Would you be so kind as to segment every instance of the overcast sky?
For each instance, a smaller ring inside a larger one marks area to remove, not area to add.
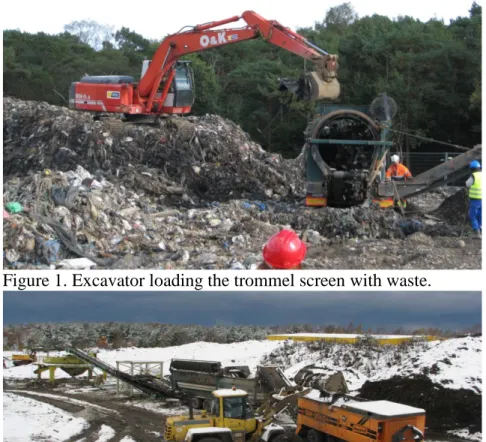
[[[18,29],[33,33],[37,32],[56,33],[62,32],[65,24],[75,20],[91,19],[101,24],[112,25],[115,30],[125,26],[148,38],[159,39],[170,33],[174,33],[184,26],[200,24],[239,15],[246,10],[253,10],[267,19],[277,20],[285,26],[292,28],[311,26],[317,21],[321,21],[329,8],[344,3],[343,0],[330,0],[325,2],[304,0],[294,2],[278,0],[242,0],[238,1],[206,0],[169,1],[149,0],[136,2],[85,0],[78,2],[62,2],[51,0],[22,0],[24,1],[5,2],[2,6],[1,18],[3,29]],[[418,0],[398,1],[355,0],[351,2],[359,16],[377,14],[389,16],[393,18],[402,15],[409,15],[424,21],[433,18],[443,19],[446,23],[459,16],[467,16],[473,1]],[[478,0],[478,4],[483,5],[483,0]]]
[[[308,292],[304,293],[276,292],[178,292],[174,293],[140,292],[93,292],[4,292],[4,324],[51,322],[101,322],[114,321],[135,322],[188,323],[205,325],[224,324],[284,325],[298,323],[347,325],[351,322],[373,328],[384,327],[392,329],[402,326],[406,328],[435,327],[446,329],[462,329],[481,323],[481,292]]]

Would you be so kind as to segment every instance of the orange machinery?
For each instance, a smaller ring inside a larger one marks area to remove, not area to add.
[[[179,59],[184,55],[262,37],[269,42],[306,59],[314,63],[314,70],[303,75],[295,89],[289,88],[281,90],[291,90],[303,100],[312,101],[325,98],[333,101],[339,96],[340,88],[337,78],[337,56],[329,54],[295,32],[273,20],[267,20],[252,11],[246,11],[240,16],[235,16],[222,20],[196,26],[186,31],[167,36],[162,42],[154,54],[153,58],[144,62],[140,81],[136,83],[133,77],[121,75],[84,76],[79,82],[72,83],[69,95],[69,108],[101,114],[106,113],[122,113],[127,121],[143,122],[148,118],[153,118],[163,114],[188,114],[194,102],[194,81],[190,62]],[[243,19],[247,25],[241,28],[225,29],[213,29],[222,25],[238,21]]]
[[[425,410],[385,400],[371,401],[340,394],[338,399],[327,400],[320,398],[315,398],[308,395],[298,399],[298,413],[296,433],[310,442],[322,442],[336,440],[342,440],[352,442],[370,442],[374,441],[387,442],[420,442],[424,439],[425,423]]]

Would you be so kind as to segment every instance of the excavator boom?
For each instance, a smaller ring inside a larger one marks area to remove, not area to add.
[[[273,44],[311,61],[315,66],[314,71],[305,74],[300,81],[300,87],[306,91],[298,94],[301,98],[312,101],[322,99],[334,100],[339,96],[340,88],[337,78],[337,56],[329,54],[308,41],[302,36],[275,21],[269,21],[252,11],[246,11],[240,16],[234,16],[227,19],[196,26],[189,30],[167,36],[159,46],[138,84],[129,76],[113,76],[85,77],[81,81],[72,84],[70,94],[70,107],[75,109],[98,112],[114,112],[129,115],[158,115],[164,113],[189,113],[194,100],[192,93],[192,75],[189,71],[188,64],[180,59],[185,55],[261,37]],[[240,28],[218,29],[214,28],[243,19],[247,25]]]

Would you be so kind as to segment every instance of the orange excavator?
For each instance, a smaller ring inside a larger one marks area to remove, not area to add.
[[[125,121],[143,122],[165,114],[188,114],[194,102],[194,77],[189,61],[180,60],[184,55],[261,37],[269,42],[311,61],[314,65],[314,70],[303,74],[297,82],[281,81],[280,90],[290,90],[301,100],[312,101],[323,99],[334,100],[340,95],[340,86],[337,79],[338,59],[336,55],[329,54],[295,32],[275,21],[269,21],[252,11],[246,11],[241,15],[222,20],[196,26],[186,31],[181,31],[165,38],[156,51],[151,61],[147,60],[143,63],[141,79],[137,84],[132,76],[117,75],[97,76],[85,76],[78,82],[72,83],[69,95],[69,107],[73,109],[92,112],[96,114],[116,113],[123,114]],[[213,29],[220,26],[238,21],[244,19],[247,25],[241,28],[225,29]]]

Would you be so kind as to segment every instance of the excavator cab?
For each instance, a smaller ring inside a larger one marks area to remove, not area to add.
[[[176,62],[174,67],[175,71],[175,76],[170,86],[165,100],[162,107],[162,113],[170,114],[185,113],[189,112],[195,100],[195,89],[194,74],[190,65],[192,61],[186,60],[181,60]],[[147,60],[143,61],[141,77],[142,79],[150,65],[151,60]],[[162,86],[157,93],[156,98],[160,97],[162,93]]]

